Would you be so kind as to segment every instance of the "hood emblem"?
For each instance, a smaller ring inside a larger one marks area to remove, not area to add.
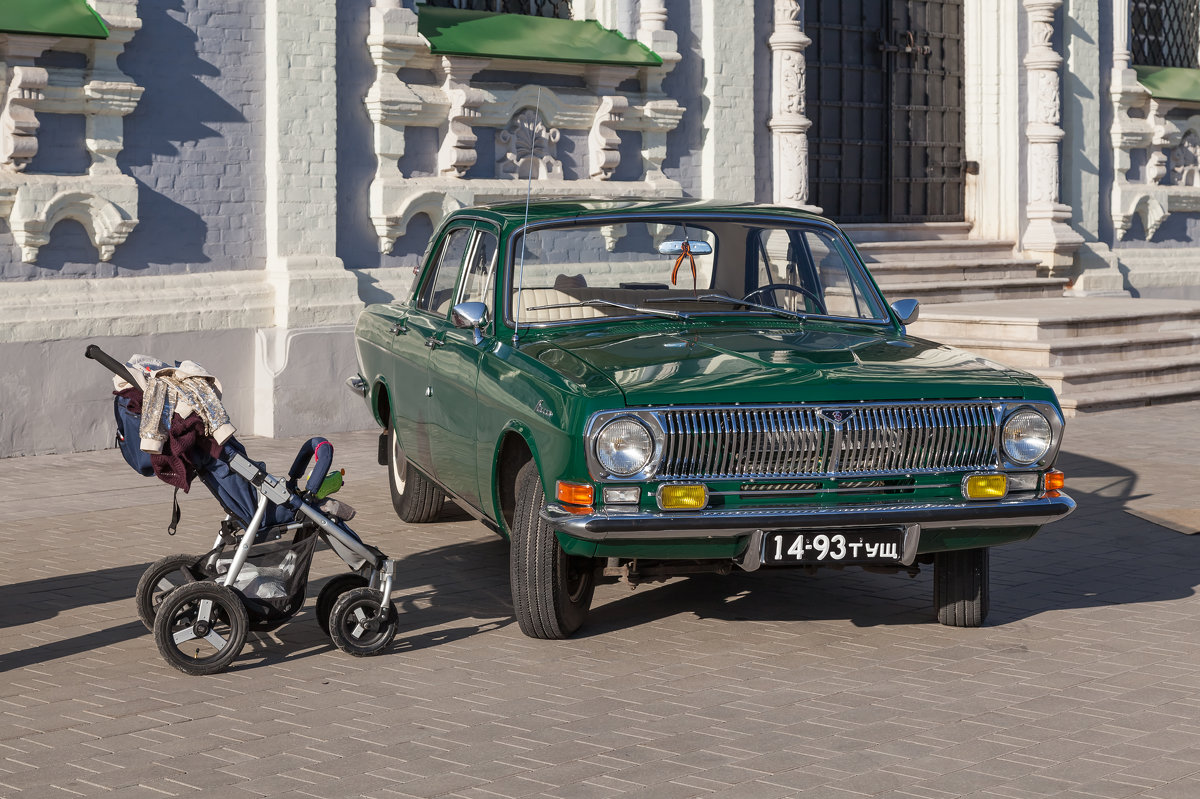
[[[839,428],[849,420],[856,412],[855,410],[818,410],[817,415],[834,426],[835,428]]]

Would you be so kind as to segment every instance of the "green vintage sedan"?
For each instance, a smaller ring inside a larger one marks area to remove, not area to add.
[[[854,566],[912,572],[932,564],[936,615],[944,625],[979,626],[988,614],[989,547],[1026,539],[1075,507],[1053,465],[1062,440],[1064,419],[1053,391],[1033,376],[905,333],[918,310],[912,299],[887,304],[851,242],[827,219],[788,208],[684,201],[557,201],[466,208],[451,214],[436,232],[409,298],[365,308],[355,328],[359,373],[348,381],[366,400],[381,428],[380,460],[388,466],[394,510],[408,523],[435,521],[446,496],[511,542],[510,577],[515,616],[527,636],[566,638],[584,623],[598,581],[639,583],[695,573]]]

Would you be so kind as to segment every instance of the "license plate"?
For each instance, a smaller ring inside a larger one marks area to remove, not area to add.
[[[820,564],[900,564],[904,553],[904,528],[877,528],[770,532],[764,538],[763,564],[768,565]]]

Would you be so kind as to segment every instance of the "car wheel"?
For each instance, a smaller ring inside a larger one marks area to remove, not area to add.
[[[944,625],[958,627],[979,627],[984,623],[989,609],[989,550],[984,548],[936,553],[934,563],[934,600],[938,621]]]
[[[403,521],[411,523],[423,523],[433,521],[437,518],[445,499],[445,494],[426,477],[409,464],[400,443],[393,425],[389,433],[390,443],[388,461],[389,484],[392,502],[395,512]]]
[[[545,504],[545,495],[536,465],[532,460],[521,468],[517,476],[515,512],[511,531],[510,580],[515,615],[522,631],[528,636],[540,639],[560,639],[568,637],[583,624],[591,604],[595,585],[592,559],[567,555],[551,528],[539,515]]]

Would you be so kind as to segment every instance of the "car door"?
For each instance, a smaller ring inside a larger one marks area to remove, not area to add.
[[[436,479],[465,501],[478,508],[482,507],[479,485],[479,466],[481,458],[489,463],[491,452],[481,453],[477,433],[479,413],[478,408],[477,385],[480,362],[493,342],[491,320],[493,313],[489,307],[489,324],[482,330],[483,340],[476,345],[474,330],[457,328],[447,321],[430,355],[429,384],[431,392],[428,427]],[[498,232],[483,223],[477,223],[467,255],[456,302],[481,302],[491,306],[497,259]]]
[[[395,372],[391,376],[391,387],[396,400],[393,404],[396,428],[406,455],[420,469],[431,476],[435,476],[429,431],[431,400],[429,373],[429,358],[432,348],[438,346],[448,324],[449,312],[457,292],[462,263],[472,237],[473,223],[469,222],[451,227],[443,233],[431,266],[425,270],[410,310],[402,324],[402,331],[396,336],[398,352],[402,351],[406,357],[394,359]]]

